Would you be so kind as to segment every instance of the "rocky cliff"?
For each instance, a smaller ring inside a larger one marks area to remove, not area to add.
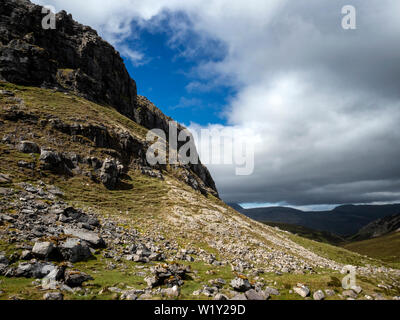
[[[73,20],[72,16],[64,11],[59,12],[56,16],[56,30],[42,28],[42,7],[33,4],[27,0],[4,0],[0,8],[0,79],[13,83],[32,86],[38,86],[70,92],[95,102],[112,106],[119,112],[148,129],[158,128],[167,131],[170,118],[165,116],[160,110],[144,97],[137,96],[136,83],[129,75],[119,54],[111,45],[98,36],[96,31]],[[209,189],[217,196],[216,186],[207,168],[202,165],[189,165],[188,169],[197,176],[187,179],[189,184],[196,185],[195,180],[200,179],[200,184],[205,184],[202,190]],[[183,126],[178,126],[178,131],[183,130]]]

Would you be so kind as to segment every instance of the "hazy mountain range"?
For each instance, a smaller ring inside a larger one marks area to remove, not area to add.
[[[378,205],[342,205],[328,211],[304,211],[288,207],[272,207],[245,209],[237,204],[228,204],[238,211],[255,220],[264,222],[266,221],[284,223],[302,226],[313,229],[330,232],[342,236],[348,236],[356,234],[361,228],[378,219],[388,216],[400,213],[400,204]]]

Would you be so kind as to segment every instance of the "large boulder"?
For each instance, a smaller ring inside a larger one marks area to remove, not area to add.
[[[64,233],[64,234],[73,236],[74,237],[78,238],[85,241],[91,246],[95,248],[102,248],[106,246],[105,242],[104,241],[97,233],[81,229],[75,229],[67,227],[63,229]]]
[[[81,261],[85,261],[89,259],[92,255],[90,249],[86,243],[77,238],[68,238],[67,240],[61,243],[58,247],[61,254],[64,260],[67,260],[73,263]]]
[[[86,273],[75,270],[66,270],[64,274],[65,284],[72,288],[75,287],[79,287],[85,282],[93,279],[90,275],[86,274]]]
[[[119,172],[117,164],[115,160],[111,159],[106,159],[103,163],[103,164],[100,170],[100,179],[106,188],[110,189],[114,189],[117,185]]]
[[[23,262],[25,263],[20,263],[16,269],[11,272],[11,276],[19,277],[34,278],[41,279],[48,275],[49,274],[54,270],[57,268],[52,264],[50,263],[45,263],[35,262],[31,263]]]
[[[52,254],[55,250],[55,246],[50,242],[36,242],[32,250],[32,254],[39,258],[44,259],[48,259]]]

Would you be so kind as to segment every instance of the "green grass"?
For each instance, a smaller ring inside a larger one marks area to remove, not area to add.
[[[373,264],[380,264],[376,261],[367,259],[363,257],[358,254],[343,248],[334,246],[324,243],[315,241],[300,237],[295,235],[289,234],[288,237],[295,242],[321,256],[335,261],[344,264],[356,265],[365,266],[366,263]]]
[[[392,267],[400,268],[400,233],[398,232],[375,238],[346,244],[343,248],[374,258],[379,259],[390,264]]]

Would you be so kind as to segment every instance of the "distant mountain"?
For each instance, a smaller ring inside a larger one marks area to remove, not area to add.
[[[262,222],[277,222],[303,226],[311,229],[325,231],[342,236],[350,236],[355,234],[363,227],[375,220],[388,216],[400,213],[400,204],[391,204],[389,205],[345,205],[339,206],[329,211],[317,211],[307,212],[288,207],[273,207],[246,209],[235,209],[238,211],[255,220]]]
[[[360,229],[358,233],[350,238],[349,240],[354,241],[358,241],[367,239],[380,237],[387,234],[398,231],[400,230],[400,213],[395,215],[389,216],[376,220],[372,222]]]

